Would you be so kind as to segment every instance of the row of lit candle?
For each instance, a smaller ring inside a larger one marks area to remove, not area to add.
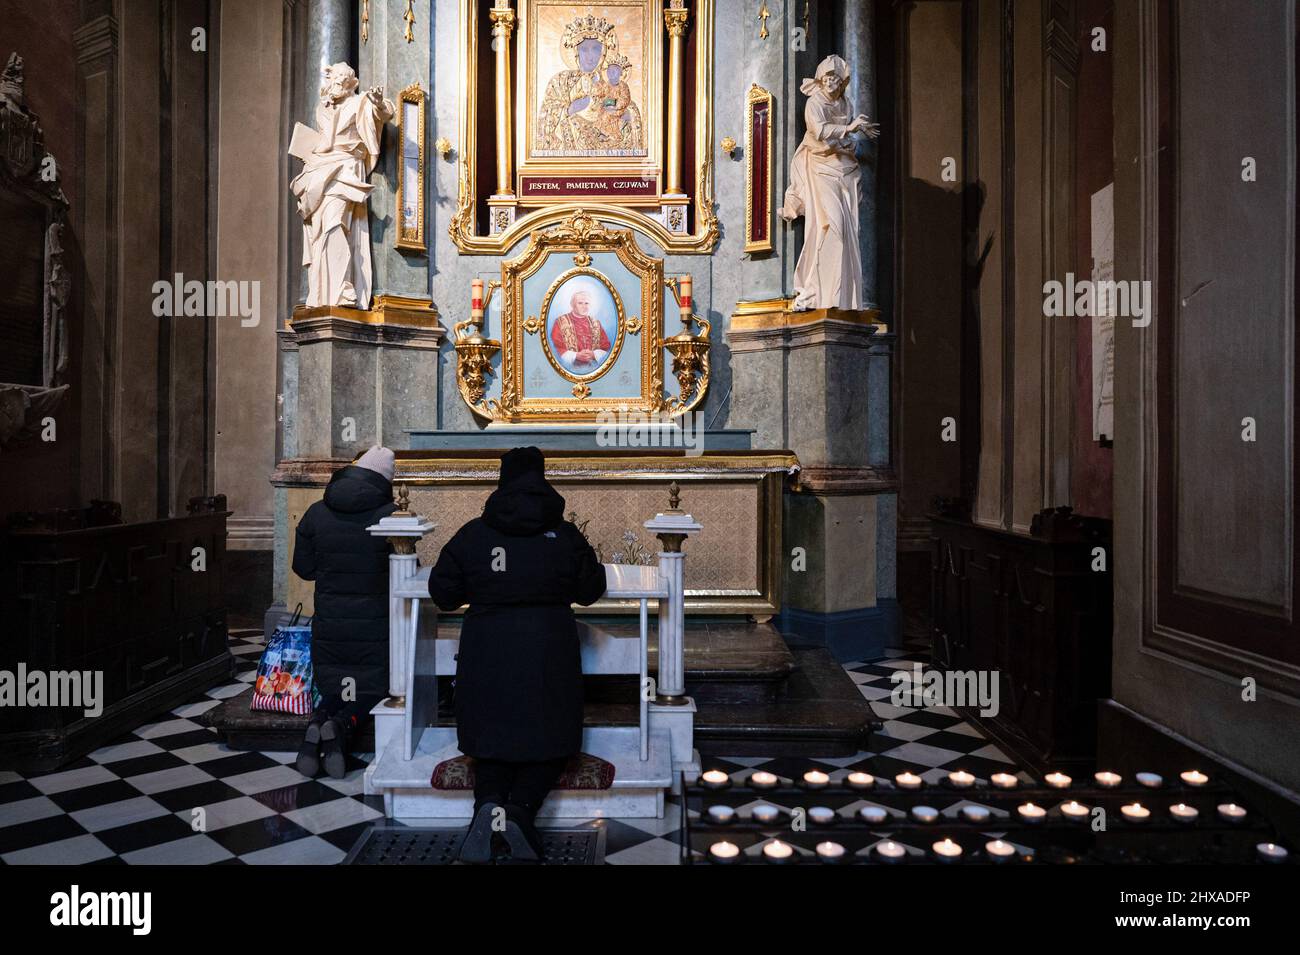
[[[797,857],[794,848],[788,843],[774,839],[764,844],[761,851],[763,860],[776,865],[794,861]],[[882,840],[871,849],[877,861],[892,864],[902,862],[908,854],[905,846],[892,840]],[[725,840],[711,844],[708,855],[711,861],[721,864],[737,863],[744,858],[737,844]],[[949,837],[931,844],[934,859],[941,862],[955,862],[963,857],[964,851],[961,845]],[[814,851],[819,861],[833,863],[844,861],[848,853],[843,845],[828,840],[817,844]],[[995,862],[1006,862],[1017,856],[1017,851],[1011,843],[996,839],[986,843],[984,848],[988,858]]]
[[[1058,806],[1062,817],[1071,822],[1085,823],[1091,812],[1090,808],[1073,799]],[[1028,801],[1017,808],[1017,816],[1026,824],[1038,824],[1047,817],[1047,809]],[[1130,823],[1143,823],[1151,819],[1151,810],[1136,802],[1121,807],[1121,814]],[[808,810],[808,818],[817,825],[831,825],[839,820],[839,814],[829,807],[815,806]],[[887,821],[889,814],[885,807],[865,806],[858,809],[858,816],[865,823],[879,825]],[[969,803],[959,808],[960,815],[971,823],[984,823],[991,817],[990,809]],[[1200,812],[1194,807],[1179,803],[1170,806],[1169,811],[1172,818],[1179,822],[1190,824],[1196,821]],[[736,811],[730,806],[716,805],[708,807],[707,814],[712,823],[729,824],[736,818]],[[923,824],[933,824],[940,818],[940,811],[934,807],[919,805],[910,809],[911,819]],[[1217,813],[1225,821],[1235,823],[1243,821],[1248,812],[1232,802],[1217,806]],[[780,817],[781,810],[774,806],[761,804],[751,810],[752,819],[769,825]]]
[[[763,861],[778,864],[794,861],[796,857],[795,849],[788,843],[773,839],[762,846]],[[941,862],[959,862],[964,856],[964,848],[950,837],[931,844],[931,851],[935,860]],[[882,840],[872,848],[873,855],[880,861],[887,863],[900,863],[908,856],[906,847],[892,840]],[[1001,839],[996,839],[984,843],[986,859],[996,863],[1008,862],[1019,856],[1013,844]],[[725,840],[711,844],[708,857],[713,861],[722,864],[739,862],[743,858],[740,848],[735,844]],[[815,853],[819,861],[830,863],[843,862],[847,856],[845,846],[831,841],[822,841],[815,846]],[[1259,861],[1271,863],[1285,863],[1290,855],[1285,848],[1272,843],[1261,843],[1256,846],[1256,857]]]
[[[775,774],[765,771],[756,771],[747,778],[748,786],[760,789],[774,789],[782,782]],[[977,778],[966,770],[955,770],[947,774],[944,781],[955,789],[968,789],[975,785]],[[893,780],[895,787],[905,790],[918,790],[926,783],[922,777],[907,770],[895,775]],[[800,781],[804,787],[816,789],[825,788],[831,784],[831,777],[825,772],[814,769],[804,773]],[[848,774],[843,781],[852,789],[872,789],[876,783],[875,777],[865,772],[856,771]],[[708,770],[701,775],[701,781],[707,788],[722,788],[730,784],[730,776],[721,770]],[[989,781],[995,787],[1001,789],[1014,789],[1020,786],[1021,780],[1013,774],[1001,772],[990,775]],[[1051,772],[1044,777],[1043,782],[1049,788],[1065,790],[1073,784],[1073,778],[1061,772]],[[1117,788],[1124,778],[1114,772],[1102,771],[1094,774],[1094,780],[1101,788]],[[1196,769],[1180,773],[1182,783],[1195,788],[1205,786],[1210,778]],[[1142,772],[1134,777],[1141,786],[1154,789],[1163,786],[1163,777],[1158,774]]]

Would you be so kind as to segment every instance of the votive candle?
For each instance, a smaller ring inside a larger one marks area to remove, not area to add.
[[[1072,822],[1082,822],[1086,821],[1089,815],[1089,811],[1088,807],[1074,800],[1070,800],[1060,806],[1060,810],[1064,818]]]
[[[881,860],[890,863],[896,863],[901,862],[906,855],[906,851],[902,845],[890,840],[886,840],[876,844],[874,851]]]
[[[803,781],[806,786],[810,788],[823,788],[828,785],[830,778],[828,774],[819,770],[811,770],[803,774]]]
[[[780,810],[775,806],[768,804],[759,804],[752,809],[751,813],[753,818],[763,824],[769,824],[777,820],[780,814]]]
[[[1046,785],[1052,788],[1061,789],[1068,788],[1072,781],[1071,777],[1059,772],[1048,773],[1044,778]]]
[[[1018,814],[1023,821],[1033,824],[1040,823],[1046,815],[1046,810],[1031,802],[1018,806]]]
[[[1136,773],[1136,778],[1139,783],[1145,787],[1154,789],[1159,788],[1163,785],[1163,778],[1160,774],[1147,772]]]
[[[1230,803],[1228,804],[1222,804],[1217,807],[1218,814],[1226,821],[1236,823],[1241,822],[1247,814],[1245,809],[1235,804]]]
[[[1170,806],[1170,813],[1174,819],[1180,822],[1189,824],[1195,821],[1199,814],[1197,809],[1182,803]]]
[[[871,824],[880,824],[886,821],[888,814],[887,810],[878,806],[864,806],[859,809],[858,814],[862,821]]]
[[[970,822],[979,823],[985,822],[990,816],[990,810],[983,806],[971,804],[963,806],[961,810],[962,815]]]
[[[942,862],[954,862],[959,860],[963,851],[960,845],[949,838],[946,838],[939,842],[935,842],[931,847],[937,859]]]
[[[919,789],[924,781],[920,777],[910,772],[906,771],[896,775],[894,780],[896,785],[902,789],[912,790]]]
[[[994,862],[999,863],[1010,861],[1017,855],[1016,850],[1012,844],[1001,839],[997,839],[986,843],[985,850],[990,860]]]
[[[777,785],[778,779],[774,774],[766,771],[758,771],[751,774],[749,778],[749,784],[756,788],[772,788]]]
[[[764,857],[767,861],[779,864],[787,862],[793,858],[794,852],[793,848],[788,844],[779,840],[774,840],[764,845],[763,850]]]
[[[837,820],[837,815],[835,811],[829,807],[819,806],[814,806],[808,810],[809,817],[816,825],[829,825],[833,823]]]
[[[1135,802],[1121,807],[1121,812],[1124,818],[1130,822],[1135,823],[1145,823],[1150,817],[1150,810]]]
[[[1287,860],[1289,853],[1285,848],[1271,843],[1262,843],[1256,845],[1257,856],[1261,861],[1271,863],[1281,863]]]
[[[1104,788],[1114,788],[1119,786],[1122,781],[1122,777],[1114,772],[1104,771],[1094,773],[1094,779],[1097,785]]]
[[[737,861],[740,855],[740,851],[737,845],[728,841],[719,841],[711,845],[709,849],[709,855],[712,860],[722,863],[729,863]]]
[[[863,772],[851,772],[846,778],[848,785],[855,789],[868,789],[874,787],[875,780],[873,775]]]
[[[975,781],[974,775],[963,770],[958,770],[949,773],[947,778],[950,785],[959,789],[965,789],[971,787]]]
[[[1208,781],[1209,777],[1205,774],[1196,770],[1181,772],[1180,777],[1185,784],[1194,787],[1200,787],[1205,785]]]
[[[939,811],[931,806],[914,806],[910,811],[914,819],[924,824],[932,824],[939,818]]]
[[[1019,782],[1016,776],[1008,773],[995,773],[990,778],[990,782],[996,787],[1002,789],[1012,789],[1016,788]]]
[[[837,843],[830,841],[824,841],[816,845],[816,852],[819,858],[825,862],[839,862],[845,857],[845,850],[843,846]]]
[[[707,770],[701,776],[701,780],[706,787],[713,788],[720,788],[726,785],[729,781],[729,777],[727,773],[719,770]]]

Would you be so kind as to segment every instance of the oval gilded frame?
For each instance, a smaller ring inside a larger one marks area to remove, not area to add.
[[[597,380],[610,371],[617,362],[625,336],[626,315],[621,297],[609,279],[602,273],[588,266],[576,266],[560,274],[552,283],[544,295],[540,309],[541,326],[538,332],[545,357],[556,372],[569,381],[576,383],[587,383]],[[549,330],[549,317],[552,303],[561,288],[569,281],[580,276],[596,279],[608,291],[615,307],[616,314],[615,335],[609,354],[596,370],[584,375],[575,374],[564,367],[552,351]]]

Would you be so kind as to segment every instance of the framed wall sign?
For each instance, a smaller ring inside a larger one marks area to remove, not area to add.
[[[421,254],[427,251],[425,228],[425,119],[427,94],[416,82],[402,90],[398,99],[397,119],[399,152],[397,164],[396,215],[396,248]]]
[[[772,230],[773,179],[773,96],[769,91],[752,83],[746,99],[745,130],[746,194],[745,253],[772,251],[773,247]]]

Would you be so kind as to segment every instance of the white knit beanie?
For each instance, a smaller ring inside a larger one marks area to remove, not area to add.
[[[393,451],[385,447],[372,446],[355,462],[355,466],[368,469],[380,475],[391,482],[395,472],[395,456]]]

